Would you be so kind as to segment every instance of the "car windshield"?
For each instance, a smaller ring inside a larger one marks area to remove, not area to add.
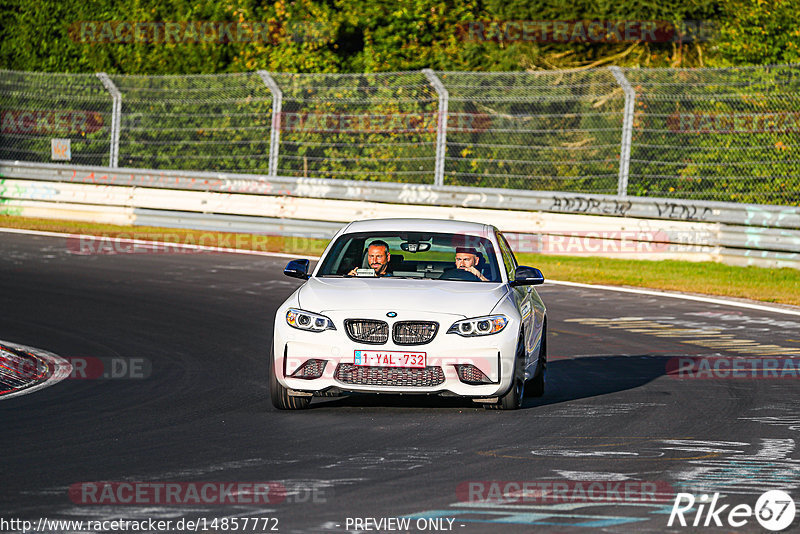
[[[337,239],[324,259],[316,276],[329,277],[372,277],[379,276],[422,279],[457,280],[476,282],[500,282],[501,278],[492,243],[486,238],[471,235],[440,233],[387,232],[383,233],[353,233],[342,235]],[[388,259],[384,253],[388,246]]]

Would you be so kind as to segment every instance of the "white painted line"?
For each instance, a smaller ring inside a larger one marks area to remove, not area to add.
[[[591,289],[596,289],[687,300],[755,310],[788,315],[800,316],[800,309],[797,310],[736,301],[717,298],[683,294],[683,293],[600,285],[587,284],[547,279],[545,283]],[[166,246],[226,253],[265,256],[292,259],[301,259],[318,260],[319,256],[300,255],[281,253],[228,248],[212,247],[199,245],[140,240],[123,240],[118,241],[133,244],[140,244],[154,246]],[[0,233],[5,233],[35,235],[51,237],[97,239],[115,239],[107,237],[84,234],[73,234],[0,227]]]
[[[72,371],[72,365],[66,360],[52,353],[40,349],[8,342],[0,340],[0,344],[13,348],[26,351],[35,354],[36,356],[46,360],[52,365],[54,370],[52,375],[46,380],[36,385],[11,393],[0,395],[0,400],[5,400],[14,397],[28,394],[53,385],[68,377]]]
[[[643,289],[617,287],[613,286],[587,284],[563,281],[551,280],[546,280],[545,283],[549,283],[566,286],[605,290],[644,295],[673,298],[726,306],[737,307],[755,310],[789,315],[800,316],[800,309],[797,310],[736,301],[717,298],[683,294],[682,293]]]

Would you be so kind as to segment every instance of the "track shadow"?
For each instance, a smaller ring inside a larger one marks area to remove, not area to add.
[[[522,409],[528,409],[580,399],[605,395],[638,388],[666,374],[667,362],[673,357],[661,355],[607,355],[561,359],[548,362],[545,396],[538,398],[525,398]],[[443,397],[428,395],[353,394],[346,397],[315,399],[309,408],[318,409],[340,407],[363,407],[446,409],[481,409],[480,405],[469,400],[457,397]]]
[[[536,407],[631,390],[642,386],[667,373],[667,363],[675,356],[655,355],[610,355],[573,358],[548,362],[547,377],[545,395],[540,398],[526,399],[524,407]]]

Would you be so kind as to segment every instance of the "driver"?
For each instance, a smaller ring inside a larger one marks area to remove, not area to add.
[[[472,274],[482,281],[488,281],[477,268],[480,261],[480,257],[476,249],[467,247],[456,247],[455,262],[456,269],[464,270]]]
[[[375,241],[371,242],[367,250],[367,259],[369,266],[373,268],[376,276],[391,276],[391,274],[388,270],[389,262],[391,256],[389,252],[389,245],[380,239]],[[353,268],[348,274],[348,276],[355,276],[356,274],[357,268]]]

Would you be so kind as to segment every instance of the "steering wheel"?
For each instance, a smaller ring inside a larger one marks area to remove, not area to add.
[[[460,269],[455,268],[453,269],[449,269],[443,272],[439,279],[446,280],[452,280],[475,281],[480,281],[480,278],[468,271]]]

